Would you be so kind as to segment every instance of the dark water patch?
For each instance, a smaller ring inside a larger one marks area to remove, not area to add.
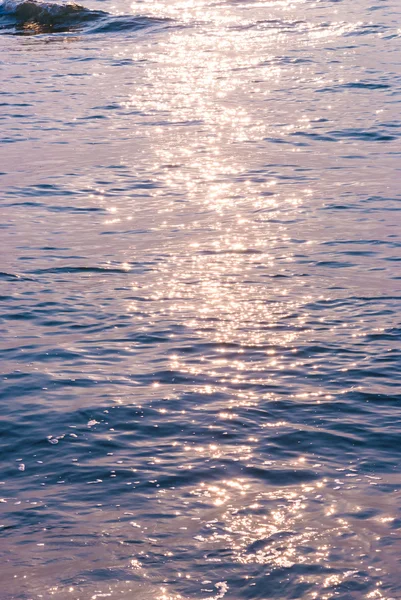
[[[87,29],[87,33],[98,34],[127,33],[136,31],[158,25],[169,23],[169,21],[164,19],[151,18],[147,17],[110,16],[106,19],[102,19]]]
[[[352,128],[354,129],[336,130],[331,132],[331,135],[340,140],[345,139],[352,139],[370,142],[370,141],[375,142],[387,142],[396,140],[399,137],[392,134],[387,133],[382,130],[371,129],[369,130],[365,130],[357,128]]]
[[[398,135],[394,135],[394,133],[387,132],[385,128],[384,128],[366,130],[354,128],[354,129],[335,130],[329,131],[323,134],[314,132],[298,131],[292,134],[291,133],[291,138],[300,138],[306,140],[297,145],[309,146],[313,142],[336,142],[340,140],[357,140],[369,142],[390,142],[398,139]]]
[[[315,93],[328,93],[332,94],[341,93],[348,93],[349,91],[358,92],[368,92],[379,91],[386,92],[394,88],[394,82],[389,83],[388,79],[384,81],[380,79],[376,80],[354,81],[353,82],[341,83],[330,86],[325,85],[316,89]]]
[[[4,272],[0,272],[0,279],[7,280],[12,280],[10,281],[16,280],[25,279],[25,277],[21,275],[17,274]]]
[[[373,35],[379,35],[383,34],[383,32],[387,30],[386,26],[382,24],[364,23],[365,24],[360,24],[356,27],[351,30],[344,33],[344,37],[355,37]]]
[[[70,206],[54,206],[48,205],[47,208],[50,212],[63,212],[61,213],[69,212],[78,214],[83,213],[100,213],[104,214],[108,211],[100,207],[96,207],[90,206],[92,207]]]
[[[36,269],[32,271],[35,275],[52,274],[92,274],[90,273],[99,274],[120,274],[129,275],[132,270],[114,266],[72,266],[52,267],[41,269]],[[138,264],[132,263],[132,269],[135,270],[135,266],[142,271],[146,267],[142,264]]]
[[[343,85],[342,87],[345,89],[354,89],[369,90],[373,90],[390,89],[391,85],[386,83],[382,83],[375,81],[359,81],[357,82],[351,82]]]
[[[74,191],[54,183],[49,184],[35,184],[28,187],[22,186],[13,186],[8,189],[7,196],[16,196],[19,198],[19,202],[28,203],[33,203],[35,204],[40,201],[25,200],[21,200],[21,198],[37,197],[60,196],[72,196],[76,194]]]

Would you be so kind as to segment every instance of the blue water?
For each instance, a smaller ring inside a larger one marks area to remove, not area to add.
[[[328,600],[401,599],[401,346],[400,193],[401,7],[396,0],[320,0],[164,0],[134,1],[88,0],[83,7],[5,1],[0,6],[0,130],[1,248],[0,283],[1,351],[0,600],[121,600]]]

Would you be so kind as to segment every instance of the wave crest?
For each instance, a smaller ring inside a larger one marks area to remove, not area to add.
[[[89,33],[103,33],[132,31],[148,27],[161,22],[161,20],[144,17],[126,16],[113,16],[106,12],[98,10],[91,10],[74,2],[68,2],[63,4],[52,2],[41,2],[37,0],[2,0],[0,4],[0,29],[12,29],[14,33],[25,34],[64,32],[83,28],[85,24],[90,26],[85,29]]]
[[[102,11],[93,11],[73,2],[62,4],[47,2],[38,2],[35,0],[24,0],[20,1],[12,0],[6,0],[0,4],[0,10],[2,14],[11,15],[21,21],[25,21],[34,20],[38,22],[48,22],[77,17],[81,19],[86,16],[90,18],[95,19],[108,14]]]
[[[37,29],[33,32],[52,31],[64,31],[78,26],[86,22],[100,19],[107,16],[107,13],[100,11],[93,11],[73,2],[69,2],[64,4],[59,4],[51,2],[39,2],[35,0],[4,0],[0,4],[0,16],[6,19],[6,26],[10,27],[15,26],[17,30],[32,29]]]

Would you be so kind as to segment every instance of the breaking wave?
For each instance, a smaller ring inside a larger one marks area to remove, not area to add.
[[[104,11],[98,10],[91,10],[79,4],[72,2],[62,4],[51,2],[40,2],[36,0],[3,0],[0,4],[0,31],[23,35],[43,33],[52,33],[82,30],[91,33],[106,33],[124,31],[133,31],[164,22],[164,20],[144,17],[126,16],[114,16]]]

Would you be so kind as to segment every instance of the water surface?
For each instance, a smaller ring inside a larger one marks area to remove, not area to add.
[[[401,533],[400,298],[400,175],[401,9],[396,1],[168,0],[141,2],[87,0],[84,7],[27,6],[7,1],[0,5],[1,362],[0,582],[2,600],[127,598],[136,600],[401,599],[400,563]]]

